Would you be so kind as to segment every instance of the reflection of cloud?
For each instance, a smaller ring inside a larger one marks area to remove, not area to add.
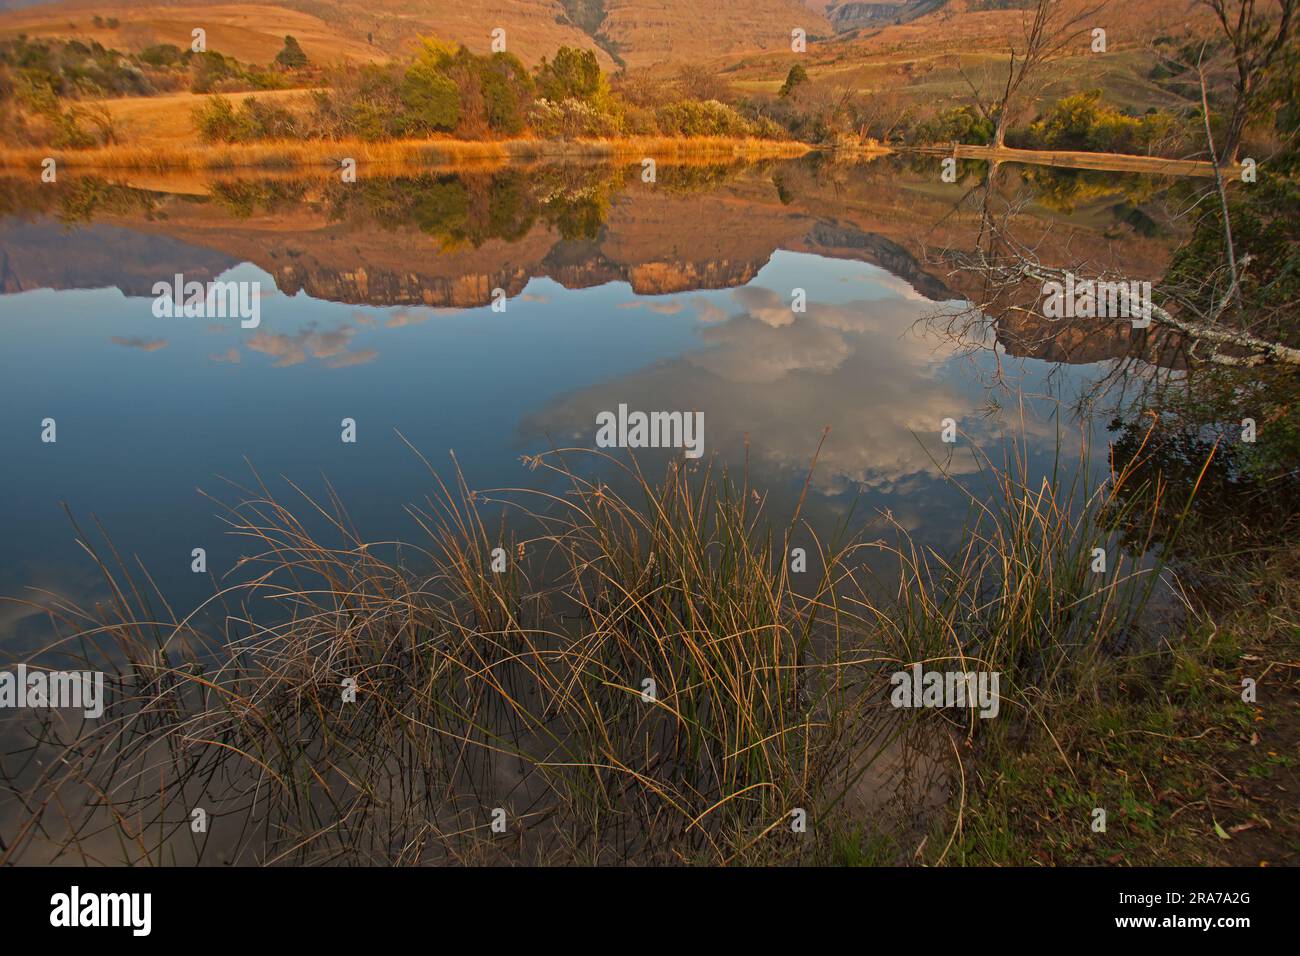
[[[403,309],[393,311],[384,325],[389,328],[398,328],[413,325],[421,324],[430,320],[434,316],[432,311],[415,311]]]
[[[367,349],[357,352],[339,356],[325,361],[326,367],[334,369],[366,364],[374,360],[379,354],[377,350]]]
[[[667,315],[674,315],[682,312],[686,304],[678,298],[673,298],[666,301],[660,300],[645,300],[639,299],[618,304],[619,309],[637,309],[644,308],[657,313]]]
[[[787,326],[794,322],[796,315],[791,308],[793,299],[784,299],[772,290],[756,286],[745,286],[733,291],[732,296],[744,310],[755,319],[775,328]]]
[[[723,321],[728,314],[723,309],[704,298],[695,298],[694,303],[697,313],[697,317],[700,322],[710,324]]]
[[[148,352],[157,351],[168,346],[168,341],[164,339],[144,339],[137,337],[125,337],[113,336],[110,341],[120,346],[137,349]]]
[[[47,615],[50,608],[66,608],[72,604],[85,608],[108,596],[103,579],[93,567],[87,567],[82,563],[66,564],[41,557],[33,559],[19,558],[0,568],[0,646],[6,659],[15,660],[49,644],[52,636]]]
[[[407,326],[422,324],[439,315],[452,315],[459,314],[462,310],[457,308],[445,307],[430,307],[418,310],[403,308],[393,310],[384,325],[389,328],[399,328]]]
[[[346,325],[334,330],[320,331],[310,326],[293,335],[258,332],[247,341],[248,349],[272,356],[276,367],[285,367],[300,364],[309,356],[323,361],[328,368],[339,368],[373,360],[377,355],[372,350],[356,353],[348,353],[348,349],[355,334],[355,330]]]
[[[688,355],[685,360],[732,382],[774,382],[797,370],[828,372],[838,367],[848,355],[850,347],[844,336],[833,329],[809,323],[792,335],[792,327],[776,328],[742,314],[723,324],[707,327],[700,337],[714,348]]]
[[[237,348],[233,347],[221,354],[216,354],[209,356],[210,360],[217,362],[224,362],[237,364],[241,362],[241,354]]]
[[[686,360],[734,382],[773,382],[794,371],[827,373],[839,367],[858,346],[851,338],[857,333],[896,339],[906,336],[906,341],[889,343],[886,347],[901,350],[915,349],[915,356],[908,356],[914,366],[926,362],[934,346],[905,333],[917,319],[943,310],[932,303],[914,298],[857,301],[845,304],[808,303],[806,313],[793,313],[776,293],[758,286],[737,290],[733,297],[753,308],[702,331],[700,337],[714,348],[686,356]]]
[[[773,481],[802,472],[811,460],[825,426],[832,431],[819,459],[814,484],[821,492],[832,495],[858,488],[894,494],[932,482],[940,473],[967,474],[976,469],[965,438],[957,448],[940,442],[941,421],[949,417],[976,440],[990,436],[996,426],[979,415],[983,399],[963,388],[956,377],[947,375],[949,351],[912,326],[946,307],[911,295],[829,304],[810,302],[805,313],[794,313],[780,291],[753,285],[734,290],[731,296],[745,310],[717,322],[721,307],[697,298],[694,306],[714,320],[698,332],[705,348],[568,396],[524,424],[525,430],[572,437],[587,445],[594,440],[594,413],[626,403],[632,409],[704,411],[707,449],[738,461],[746,435],[750,441],[751,462]]]

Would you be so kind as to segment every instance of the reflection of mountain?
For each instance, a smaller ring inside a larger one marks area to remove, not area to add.
[[[997,323],[997,341],[1008,353],[1016,357],[1037,359],[1048,362],[1076,365],[1127,358],[1139,358],[1166,368],[1182,368],[1187,364],[1177,337],[1156,326],[1144,330],[1132,328],[1130,320],[1105,318],[1052,320],[1022,311],[1012,311],[1002,316]]]
[[[35,224],[8,222],[0,230],[0,293],[9,294],[40,288],[100,288],[117,286],[125,295],[149,296],[155,282],[183,269],[188,277],[205,282],[238,263],[238,259],[214,250],[120,226],[96,224],[72,230],[48,222]],[[176,270],[165,264],[176,263]]]
[[[732,288],[750,281],[778,248],[878,263],[931,298],[947,298],[945,286],[900,245],[847,223],[830,223],[768,199],[765,205],[723,189],[703,194],[657,192],[651,187],[633,187],[615,196],[592,237],[565,237],[565,230],[539,218],[517,236],[448,243],[411,224],[332,220],[306,203],[286,211],[237,218],[214,204],[175,203],[157,217],[110,215],[114,231],[131,240],[114,243],[112,259],[100,248],[105,280],[88,283],[81,255],[60,257],[68,272],[59,273],[58,260],[14,261],[11,288],[45,285],[62,288],[111,283],[113,270],[150,277],[131,287],[134,294],[143,294],[154,278],[200,270],[191,261],[227,265],[249,260],[273,276],[281,292],[355,304],[472,307],[490,304],[494,288],[516,296],[532,278],[546,276],[570,288],[584,288],[615,281],[627,281],[638,294],[656,295],[698,289]],[[33,225],[0,229],[0,242],[9,247],[21,227],[23,243],[54,249],[71,240],[58,227]]]
[[[859,258],[877,265],[906,282],[927,298],[938,300],[952,297],[952,293],[945,283],[923,269],[920,263],[906,249],[883,236],[865,233],[851,226],[819,221],[807,237],[807,250],[838,258]],[[846,255],[850,251],[860,253],[857,255]]]
[[[271,275],[281,292],[352,304],[470,308],[490,304],[496,288],[516,297],[533,278],[547,277],[572,290],[623,281],[642,296],[738,287],[750,282],[779,249],[876,264],[927,299],[987,301],[982,278],[947,266],[943,250],[971,248],[979,232],[969,183],[937,187],[924,163],[830,163],[814,160],[749,166],[664,166],[655,185],[620,167],[541,166],[459,174],[417,173],[399,178],[367,177],[357,183],[268,177],[218,181],[200,198],[94,182],[40,189],[26,198],[11,188],[7,209],[27,209],[31,217],[93,218],[97,225],[68,232],[52,218],[0,223],[4,290],[118,285],[130,294],[146,294],[153,282],[179,272],[200,279],[247,260]],[[1077,215],[1039,207],[1012,224],[1019,240],[1049,264],[1083,264],[1092,271],[1155,279],[1168,261],[1168,230],[1134,231],[1128,224],[1133,206],[1126,193],[1072,193],[1061,184]],[[1132,330],[1107,323],[1051,323],[1013,312],[999,326],[999,341],[1012,354],[1077,364],[1130,355]],[[1002,186],[1011,202],[1018,193],[1044,196],[1042,182],[1007,175]]]

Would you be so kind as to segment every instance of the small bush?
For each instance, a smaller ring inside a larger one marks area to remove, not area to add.
[[[784,98],[789,97],[795,90],[800,85],[808,82],[809,78],[806,69],[800,64],[794,64],[790,69],[784,82],[779,91],[779,97]]]
[[[138,54],[139,60],[148,65],[158,68],[165,68],[179,65],[182,61],[182,51],[175,44],[158,44],[146,48]]]
[[[300,135],[299,123],[294,115],[285,108],[249,97],[236,110],[227,98],[214,95],[194,111],[194,124],[201,138],[208,143],[249,143],[263,140],[293,138]]]
[[[971,145],[986,145],[992,141],[994,131],[993,122],[971,105],[946,110],[929,120],[918,124],[913,135],[914,140],[923,143],[948,143],[955,142]]]
[[[753,133],[752,125],[733,108],[716,100],[709,100],[700,102],[683,100],[660,108],[656,115],[661,132],[668,135],[687,136],[747,136]]]
[[[355,69],[340,71],[334,76],[330,92],[315,92],[311,126],[315,135],[330,138],[356,137],[373,142],[406,135],[408,131],[408,106],[402,95],[403,75],[401,68],[395,65],[380,66],[371,64]]]
[[[1178,125],[1174,118],[1165,113],[1153,112],[1140,117],[1127,115],[1101,102],[1101,90],[1091,90],[1065,97],[1055,103],[1018,138],[1031,148],[1110,152],[1134,154],[1150,153],[1178,138]]]
[[[535,132],[547,138],[598,138],[615,136],[620,130],[614,117],[581,100],[569,98],[556,103],[546,99],[540,99],[534,103],[529,116],[530,124]]]

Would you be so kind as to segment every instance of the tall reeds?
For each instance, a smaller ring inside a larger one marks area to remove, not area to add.
[[[109,584],[111,600],[89,610],[53,599],[41,603],[56,637],[31,662],[108,670],[113,693],[101,720],[71,722],[56,712],[23,724],[21,743],[6,748],[7,809],[0,821],[2,862],[420,863],[455,862],[725,863],[817,858],[834,834],[858,825],[868,781],[920,752],[943,758],[955,725],[972,734],[980,721],[966,713],[901,711],[889,706],[889,675],[907,665],[1002,672],[1005,720],[1023,719],[1085,687],[1084,670],[1134,633],[1154,576],[1143,541],[1118,542],[1113,529],[1142,524],[1115,496],[1130,474],[1123,468],[1089,493],[1087,465],[1033,482],[1022,453],[987,466],[984,492],[970,490],[971,522],[955,555],[921,547],[900,528],[889,543],[817,538],[799,513],[774,527],[746,473],[677,459],[653,480],[637,462],[570,448],[527,459],[551,490],[475,491],[457,474],[411,511],[424,543],[365,542],[332,491],[320,501],[295,488],[292,508],[259,479],[224,510],[230,532],[246,542],[248,556],[204,608],[179,616],[110,547],[81,538]],[[882,549],[898,563],[896,581],[875,581],[863,570],[864,549]],[[794,535],[815,543],[805,573],[791,572]],[[1107,547],[1108,571],[1093,571],[1093,547]]]

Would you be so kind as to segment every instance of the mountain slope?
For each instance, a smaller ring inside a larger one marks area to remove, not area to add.
[[[54,4],[41,3],[0,14],[0,36],[17,34],[92,39],[110,47],[135,50],[160,42],[189,44],[190,30],[199,25],[208,31],[209,47],[252,62],[265,63],[279,50],[284,34],[294,34],[314,62],[381,59],[409,50],[418,35],[431,34],[461,43],[475,52],[487,52],[495,27],[506,30],[507,48],[531,64],[563,45],[597,50],[606,70],[623,63],[634,66],[712,58],[748,51],[789,50],[791,31],[798,26],[810,36],[827,36],[833,32],[828,19],[796,0],[415,0],[369,0],[364,5],[341,0],[263,0],[259,3],[196,4],[191,0],[67,0]],[[24,0],[0,0],[10,6]]]

